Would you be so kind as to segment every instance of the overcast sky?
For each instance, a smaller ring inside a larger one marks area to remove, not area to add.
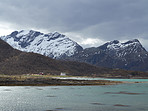
[[[108,41],[115,40],[119,40],[123,41],[136,38],[140,40],[144,47],[148,50],[148,0],[0,0],[0,35],[6,35],[10,33],[15,30],[30,29],[41,31],[47,33],[55,31],[65,34],[70,38],[78,43],[84,47],[96,46],[96,47]]]

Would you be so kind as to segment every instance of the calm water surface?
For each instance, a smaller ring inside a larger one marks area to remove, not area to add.
[[[1,86],[0,89],[0,111],[148,111],[148,83],[138,83],[136,84],[125,84],[117,85],[95,86],[59,86],[37,87],[25,86],[9,87]]]

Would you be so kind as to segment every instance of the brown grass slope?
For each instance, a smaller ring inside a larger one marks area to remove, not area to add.
[[[8,44],[0,39],[0,62],[1,62],[8,59],[21,53],[20,51],[14,49]]]
[[[52,59],[39,54],[22,52],[12,48],[11,46],[4,42],[5,41],[0,40],[0,74],[16,75],[27,74],[43,72],[47,74],[59,74],[62,72],[64,72],[70,75],[75,75],[90,76],[95,75],[100,76],[108,74],[111,75],[115,76],[118,75],[126,76],[130,74],[143,76],[147,76],[148,75],[147,73],[130,71],[121,70],[117,70],[106,68],[98,67],[94,66],[84,63],[75,62],[67,61],[61,61]]]
[[[32,53],[27,53],[23,52],[16,56],[14,56],[8,59],[3,62],[0,63],[0,73],[3,74],[20,74],[37,73],[41,72],[55,74],[60,74],[62,72],[66,72],[67,74],[76,75],[82,75],[99,74],[110,71],[110,69],[105,68],[101,68],[86,64],[86,63],[71,62],[67,61],[62,61],[54,60],[48,57],[43,56],[38,54]]]

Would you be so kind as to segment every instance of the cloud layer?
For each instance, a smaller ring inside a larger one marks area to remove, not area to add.
[[[91,40],[93,45],[99,45],[104,41],[115,40],[113,39],[124,40],[128,39],[139,38],[145,45],[144,41],[148,39],[148,0],[0,0],[0,29],[3,29],[2,24],[9,24],[9,29],[15,29],[19,30],[24,29],[34,29],[43,30],[47,32],[56,31],[69,34],[72,38],[80,43],[85,43],[86,46],[88,40],[88,46]],[[147,44],[144,46],[148,48]],[[79,36],[79,41],[78,39]]]

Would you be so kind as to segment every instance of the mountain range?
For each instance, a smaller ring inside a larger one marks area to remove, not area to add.
[[[44,74],[59,75],[64,72],[65,73],[68,75],[78,76],[82,76],[101,77],[118,77],[127,78],[132,76],[133,77],[148,77],[148,73],[144,72],[136,71],[130,71],[118,69],[105,68],[91,65],[90,64],[73,61],[69,61],[59,60],[53,59],[49,57],[35,53],[29,52],[23,52],[13,48],[7,43],[2,40],[0,40],[0,74],[9,75],[13,75],[32,74],[39,74],[40,72],[44,72]]]
[[[49,57],[35,53],[29,52],[23,52],[13,48],[7,43],[2,40],[0,40],[0,74],[13,75],[32,74],[39,74],[40,72],[44,72],[44,74],[58,75],[62,72],[66,73],[67,75],[80,76],[86,76],[110,77],[124,77],[126,78],[130,76],[128,75],[131,75],[135,77],[147,77],[148,75],[148,73],[133,71],[129,71],[117,69],[106,68],[94,66],[86,63],[84,63],[73,61],[69,61],[59,60],[53,59]]]
[[[46,34],[36,31],[30,30],[23,30],[21,31],[15,31],[11,33],[12,34],[6,36],[2,36],[1,39],[5,41],[9,44],[14,48],[23,51],[28,52],[32,52],[37,53],[50,57],[54,59],[58,59],[70,61],[75,61],[84,62],[93,65],[117,69],[122,69],[140,71],[148,71],[148,53],[145,49],[137,39],[130,40],[126,42],[122,43],[117,40],[114,40],[97,47],[92,47],[84,49],[77,43],[66,36],[57,32],[50,33]]]

